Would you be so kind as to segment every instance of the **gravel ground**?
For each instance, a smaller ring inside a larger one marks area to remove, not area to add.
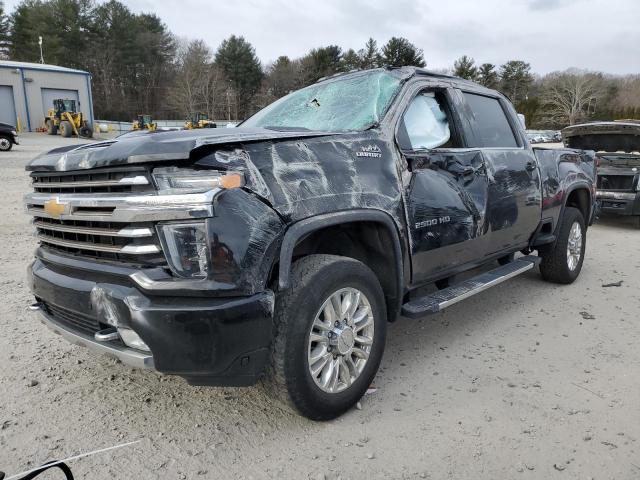
[[[0,386],[0,469],[10,475],[48,461],[136,440],[137,444],[72,462],[75,478],[105,479],[120,478],[253,478],[332,479],[336,478],[577,479],[640,479],[640,326],[638,315],[640,304],[640,231],[630,220],[606,219],[589,230],[587,258],[580,279],[572,285],[559,287],[542,282],[537,272],[531,272],[448,309],[444,313],[417,321],[402,319],[390,326],[385,356],[376,383],[378,391],[362,399],[361,407],[330,423],[314,423],[282,409],[259,388],[192,388],[180,379],[132,369],[69,344],[49,331],[26,308],[32,299],[25,285],[25,270],[36,244],[20,200],[30,185],[23,165],[38,152],[73,140],[28,133],[14,151],[0,155],[4,200],[0,207],[0,259],[3,274],[0,283]],[[622,280],[620,288],[602,285]]]

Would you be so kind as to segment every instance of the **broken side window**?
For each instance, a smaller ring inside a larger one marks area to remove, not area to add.
[[[451,134],[447,115],[434,92],[423,92],[414,98],[404,115],[404,125],[411,149],[415,150],[422,149],[430,149],[445,146],[451,138]]]

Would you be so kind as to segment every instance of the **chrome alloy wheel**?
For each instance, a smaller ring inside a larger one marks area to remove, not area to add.
[[[370,303],[362,292],[354,288],[343,288],[333,293],[323,304],[317,313],[309,333],[308,358],[308,366],[310,374],[318,387],[328,393],[337,393],[345,390],[359,377],[368,360],[374,337],[374,318]]]
[[[579,263],[582,251],[582,230],[580,225],[578,222],[574,222],[569,233],[567,247],[567,261],[569,270],[574,271]]]
[[[2,137],[0,139],[0,150],[3,151],[8,151],[11,146],[11,142],[8,138]]]

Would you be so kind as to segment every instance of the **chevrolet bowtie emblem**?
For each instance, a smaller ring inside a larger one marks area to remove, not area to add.
[[[60,218],[62,214],[68,213],[68,204],[59,202],[58,198],[54,198],[49,200],[44,203],[44,211],[50,216],[56,218]]]

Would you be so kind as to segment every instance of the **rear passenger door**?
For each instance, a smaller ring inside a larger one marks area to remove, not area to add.
[[[535,155],[521,137],[517,117],[511,106],[503,98],[469,91],[459,91],[466,110],[465,118],[469,123],[468,144],[482,149],[487,168],[488,188],[487,223],[489,228],[486,255],[493,255],[508,249],[526,246],[531,236],[539,225],[541,214],[540,176]]]

